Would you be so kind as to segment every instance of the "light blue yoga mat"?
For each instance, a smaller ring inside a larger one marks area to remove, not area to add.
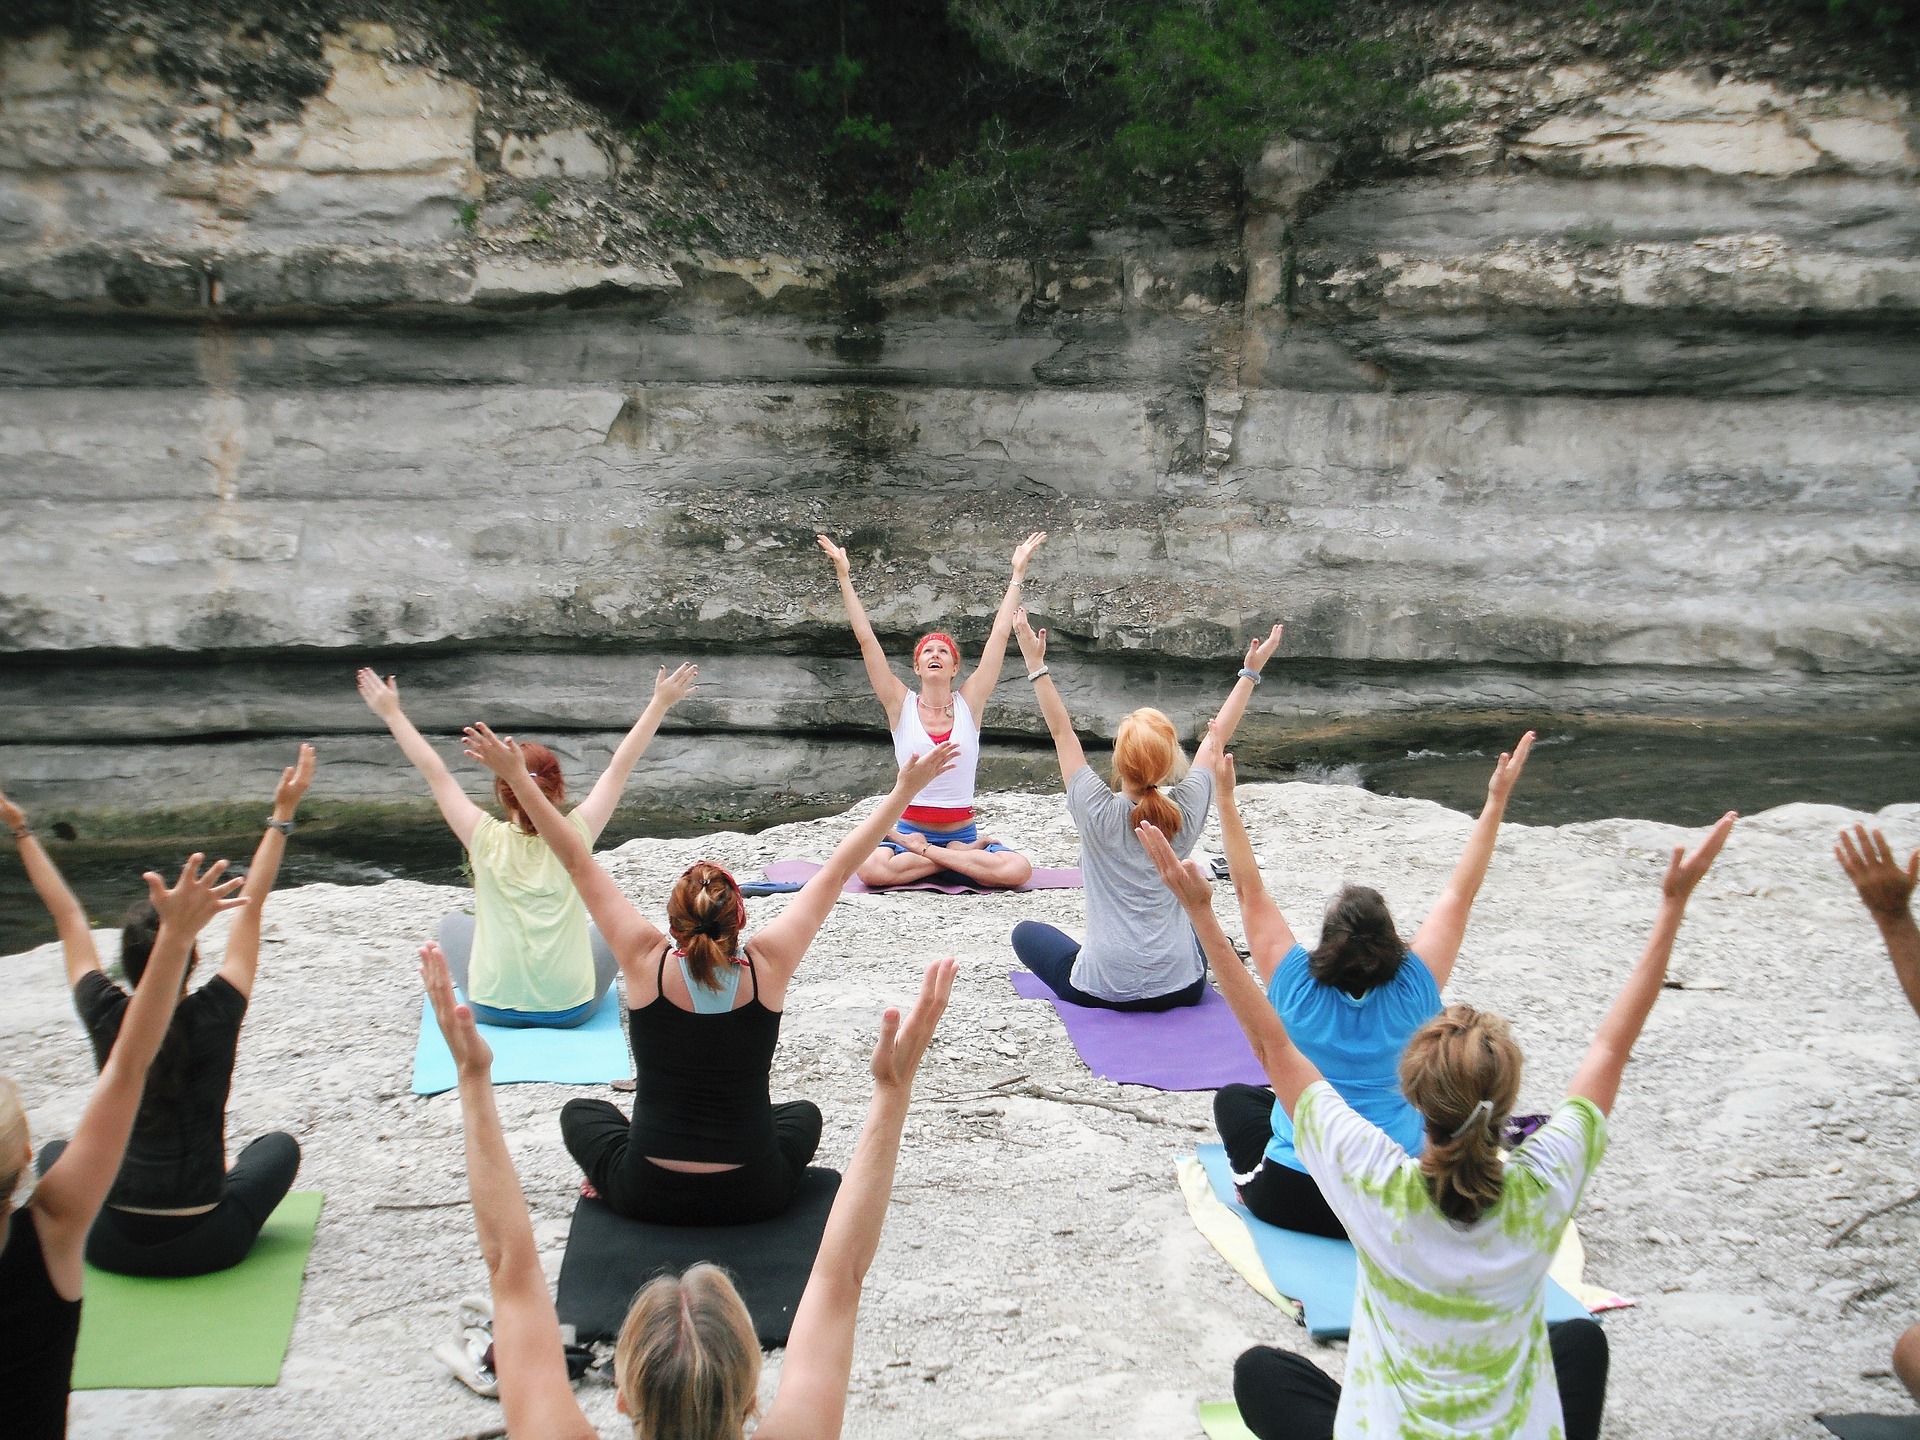
[[[492,1081],[496,1085],[520,1083],[605,1084],[634,1075],[622,1026],[622,1009],[616,989],[587,1023],[572,1029],[509,1028],[480,1024],[477,1029],[493,1051]],[[434,1019],[430,1004],[424,1000],[410,1088],[414,1094],[431,1095],[455,1088],[458,1080],[453,1060]]]
[[[1345,1338],[1349,1333],[1357,1276],[1357,1261],[1350,1242],[1285,1230],[1255,1218],[1237,1198],[1223,1145],[1215,1144],[1198,1146],[1198,1156],[1214,1192],[1247,1226],[1261,1260],[1277,1292],[1302,1303],[1304,1324],[1315,1339]],[[1567,1290],[1548,1278],[1545,1312],[1548,1323],[1588,1316],[1588,1311]]]

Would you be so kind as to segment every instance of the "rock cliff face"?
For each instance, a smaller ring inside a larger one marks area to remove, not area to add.
[[[58,31],[0,48],[0,674],[0,767],[32,794],[85,780],[114,805],[159,799],[184,768],[239,778],[285,733],[368,731],[346,672],[368,657],[402,673],[428,726],[488,715],[530,731],[570,730],[584,755],[631,718],[660,659],[691,653],[712,681],[686,709],[664,785],[856,788],[877,772],[871,705],[814,530],[846,536],[878,627],[900,647],[935,622],[979,642],[1019,535],[1050,530],[1028,586],[1078,717],[1096,734],[1138,702],[1195,720],[1223,689],[1249,633],[1283,617],[1288,643],[1249,725],[1254,744],[1410,714],[1560,713],[1748,719],[1910,711],[1920,656],[1920,150],[1909,96],[1680,72],[1632,74],[1523,56],[1451,75],[1468,113],[1437,141],[1356,179],[1325,149],[1276,141],[1240,200],[1194,203],[1158,231],[1095,233],[1092,249],[1040,259],[850,264],[791,226],[783,250],[699,245],[656,187],[658,172],[564,97],[462,78],[381,24],[327,33],[302,73],[267,93],[183,88],[144,68],[135,40],[76,50]],[[996,717],[1007,732],[1038,733],[1024,686],[1009,686]],[[360,783],[387,793],[369,737]]]

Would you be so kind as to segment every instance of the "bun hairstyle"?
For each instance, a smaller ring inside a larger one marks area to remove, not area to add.
[[[1427,1142],[1419,1162],[1434,1204],[1451,1220],[1471,1225],[1498,1202],[1502,1192],[1504,1168],[1500,1155],[1500,1136],[1518,1098],[1524,1060],[1504,1018],[1460,1003],[1448,1007],[1415,1033],[1402,1057],[1398,1072],[1403,1093],[1426,1119]]]
[[[761,1353],[751,1317],[725,1272],[702,1262],[679,1276],[665,1275],[655,1278],[634,1298],[615,1345],[615,1382],[637,1437],[658,1440],[738,1440],[757,1403]]]
[[[1388,983],[1396,976],[1406,954],[1405,947],[1398,936],[1383,895],[1369,887],[1348,885],[1330,902],[1325,915],[1321,937],[1308,959],[1311,977],[1357,997]]]
[[[0,1076],[0,1213],[8,1206],[30,1159],[29,1133],[23,1101],[14,1082],[8,1077]]]
[[[737,955],[739,934],[745,923],[745,904],[734,878],[724,868],[703,860],[689,867],[675,884],[668,901],[669,930],[680,953],[685,957],[692,980],[706,988],[717,988],[716,979]]]
[[[530,775],[538,787],[557,808],[564,803],[566,792],[564,779],[557,756],[547,747],[536,742],[522,741],[519,747]],[[510,822],[524,833],[536,833],[536,827],[528,817],[505,779],[496,777],[494,789],[496,799],[507,812]]]
[[[136,1125],[173,1113],[184,1099],[190,1060],[189,1044],[182,1013],[176,1008],[159,1050],[149,1069],[136,1119]],[[121,938],[121,964],[129,983],[137,989],[148,965],[160,928],[160,916],[150,900],[143,897],[131,906],[124,917]],[[182,983],[191,976],[199,961],[197,943],[192,949]]]
[[[1116,788],[1130,787],[1143,791],[1130,816],[1133,828],[1150,822],[1172,841],[1182,826],[1181,810],[1157,788],[1183,778],[1187,767],[1174,724],[1161,710],[1142,707],[1122,718],[1116,733],[1113,754],[1113,775]]]

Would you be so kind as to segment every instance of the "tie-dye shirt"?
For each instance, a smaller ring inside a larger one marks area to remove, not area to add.
[[[1564,1424],[1544,1318],[1545,1278],[1563,1230],[1606,1146],[1606,1119],[1589,1100],[1571,1097],[1510,1156],[1500,1201],[1471,1226],[1455,1225],[1433,1203],[1416,1159],[1346,1104],[1325,1080],[1304,1091],[1294,1113],[1297,1152],[1357,1247],[1358,1274],[1346,1373],[1335,1425],[1335,1440],[1564,1440]]]

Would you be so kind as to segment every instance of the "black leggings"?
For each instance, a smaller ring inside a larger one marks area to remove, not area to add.
[[[1231,1083],[1215,1093],[1214,1118],[1235,1177],[1250,1176],[1236,1185],[1242,1201],[1258,1219],[1285,1229],[1337,1239],[1347,1239],[1346,1231],[1309,1174],[1262,1158],[1273,1135],[1271,1116],[1276,1097],[1270,1088]]]
[[[99,1269],[123,1275],[147,1277],[182,1277],[204,1275],[232,1267],[247,1258],[262,1227],[291,1188],[302,1157],[298,1143],[285,1132],[269,1132],[246,1145],[227,1173],[225,1197],[210,1211],[192,1215],[145,1215],[103,1206],[87,1237],[85,1259]],[[42,1175],[67,1147],[63,1140],[45,1146],[35,1166]]]
[[[1332,1440],[1341,1386],[1302,1355],[1270,1347],[1254,1347],[1239,1355],[1234,1367],[1234,1395],[1242,1420],[1259,1440]],[[1608,1347],[1604,1329],[1592,1319],[1575,1319],[1547,1326],[1556,1378],[1564,1414],[1566,1440],[1599,1440],[1608,1369]]]
[[[1055,927],[1039,922],[1019,921],[1012,933],[1012,946],[1021,962],[1061,999],[1076,1005],[1128,1012],[1159,1012],[1200,1003],[1207,989],[1205,973],[1189,985],[1160,996],[1116,1001],[1102,998],[1083,991],[1072,984],[1071,973],[1081,945]]]
[[[612,1209],[627,1218],[668,1225],[721,1225],[751,1223],[780,1214],[791,1204],[799,1179],[818,1148],[822,1127],[821,1111],[810,1101],[794,1101],[773,1105],[774,1147],[758,1158],[729,1171],[690,1173],[661,1167],[632,1149],[630,1120],[613,1105],[601,1100],[573,1099],[563,1107],[560,1119],[564,1143],[594,1188]]]

